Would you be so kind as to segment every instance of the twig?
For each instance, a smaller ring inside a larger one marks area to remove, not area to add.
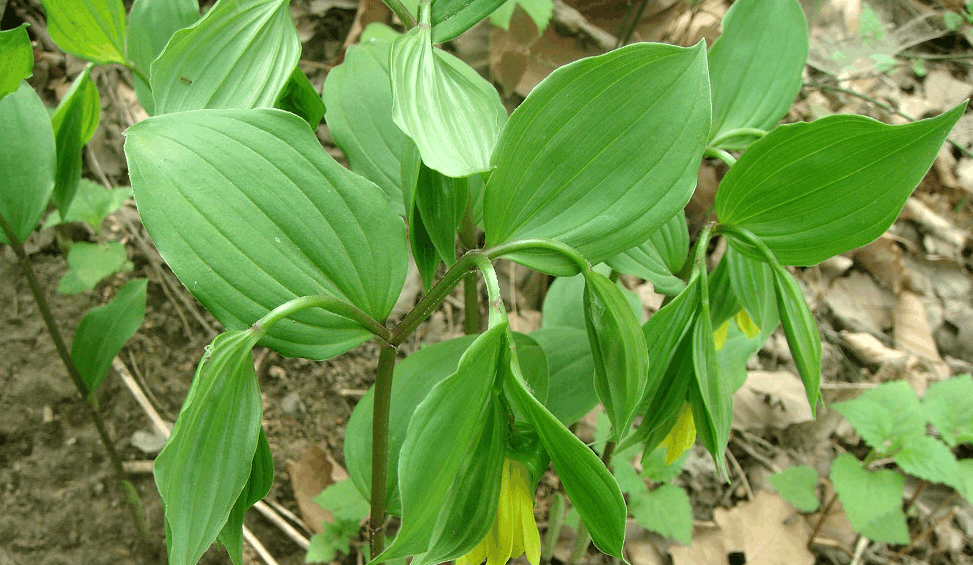
[[[870,543],[870,540],[864,536],[861,536],[858,541],[855,550],[852,561],[851,561],[850,565],[860,565],[865,551]]]
[[[919,543],[925,539],[933,530],[952,518],[958,512],[959,508],[958,506],[953,506],[945,515],[934,523],[929,525],[913,540],[905,547],[899,550],[895,555],[894,560],[899,561],[901,557],[910,551]]]
[[[745,442],[738,437],[734,436],[730,438],[739,447],[769,470],[775,473],[779,473],[782,469],[765,457],[757,452]]]
[[[262,560],[268,565],[279,565],[279,563],[272,557],[268,551],[254,534],[245,526],[243,526],[243,537],[250,545]]]
[[[730,462],[741,478],[742,484],[746,492],[748,501],[754,500],[754,494],[750,485],[747,477],[736,458],[728,448],[725,453]]]
[[[306,533],[310,533],[310,531],[306,524],[299,517],[276,501],[268,499],[267,504],[279,514],[290,521],[290,523],[302,529]]]
[[[272,508],[262,501],[257,501],[253,507],[275,525],[293,541],[299,545],[302,549],[307,550],[310,545],[310,540],[296,530],[292,525],[285,520],[276,512]]]
[[[579,31],[585,34],[596,43],[599,48],[605,51],[610,51],[616,46],[616,39],[613,35],[588,21],[585,16],[572,7],[567,5],[561,0],[554,0],[553,5],[553,12],[552,19],[556,22],[572,31]]]
[[[830,498],[822,510],[820,517],[813,529],[808,539],[807,547],[810,551],[815,543],[815,539],[819,533],[831,510],[837,500],[837,493],[832,493]]]

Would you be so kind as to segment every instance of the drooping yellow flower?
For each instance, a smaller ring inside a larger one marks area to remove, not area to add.
[[[729,320],[727,320],[714,332],[715,348],[717,351],[723,348],[728,338]]]
[[[540,539],[533,513],[533,498],[531,493],[529,472],[523,464],[515,460],[505,459],[503,467],[501,486],[496,517],[489,533],[470,553],[457,559],[455,565],[478,565],[486,560],[488,565],[504,565],[510,559],[525,553],[530,565],[538,565],[540,556]]]
[[[761,330],[751,318],[745,310],[741,309],[734,317],[736,323],[739,329],[749,338],[753,338],[760,334]]]
[[[690,405],[686,402],[684,402],[679,416],[675,425],[660,445],[667,447],[665,461],[666,465],[670,465],[680,457],[683,453],[694,445],[696,437],[696,430],[692,412]]]

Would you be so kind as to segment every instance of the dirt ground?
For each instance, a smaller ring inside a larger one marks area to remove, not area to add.
[[[149,538],[140,539],[87,411],[59,359],[12,250],[0,248],[0,484],[0,565],[165,564],[164,527],[160,501],[148,466],[162,444],[146,413],[114,370],[98,390],[99,408],[142,501]],[[850,397],[875,382],[906,378],[915,389],[973,368],[973,241],[973,158],[963,152],[973,147],[973,122],[963,120],[953,135],[962,150],[947,147],[886,239],[799,274],[824,338],[824,395],[827,404]],[[103,281],[95,291],[76,295],[58,294],[58,282],[67,269],[62,239],[93,239],[90,233],[69,227],[35,233],[27,245],[32,263],[52,305],[56,322],[68,340],[86,311],[109,300],[123,283],[136,277],[149,279],[145,323],[118,356],[165,421],[174,421],[204,347],[220,328],[178,283],[147,244],[132,203],[107,221],[104,237],[125,243],[134,269]],[[802,389],[794,398],[760,389],[755,376],[737,403],[738,418],[731,444],[731,485],[718,480],[710,458],[697,448],[677,482],[690,493],[700,548],[710,530],[740,518],[735,509],[771,512],[760,494],[772,470],[803,462],[825,474],[837,448],[858,453],[859,439],[835,411],[823,410],[815,422],[786,418],[768,424],[766,406],[804,402]],[[268,500],[299,514],[288,467],[316,445],[343,465],[344,426],[356,403],[372,382],[378,348],[367,344],[350,353],[324,362],[288,359],[259,347],[255,352],[264,406],[264,422],[278,473]],[[864,113],[894,124],[905,120],[883,105],[917,117],[940,111],[973,94],[971,41],[961,32],[928,37],[900,48],[924,56],[900,57],[896,70],[844,76],[841,88],[862,93],[868,98],[812,86],[804,89],[788,120],[810,119],[836,111]],[[502,86],[511,106],[557,64],[598,52],[604,34],[617,29],[624,4],[568,2],[580,10],[581,20],[556,15],[551,29],[530,45],[521,72],[512,75],[499,65],[504,53],[524,51],[520,36],[482,27],[452,47]],[[381,15],[380,1],[292,1],[305,50],[303,66],[319,90],[328,69],[338,63],[347,37]],[[127,186],[121,131],[141,115],[131,99],[130,79],[117,69],[97,69],[94,75],[103,97],[102,124],[86,155],[85,176]],[[3,21],[3,30],[28,20],[39,58],[32,84],[52,108],[83,64],[57,51],[46,34],[37,1],[11,0]],[[635,36],[645,40],[668,40],[688,44],[719,36],[715,23],[730,3],[714,0],[692,10],[675,1],[653,2]],[[954,521],[941,525],[904,557],[902,563],[973,564],[973,509],[965,503]],[[874,546],[855,558],[856,540],[839,508],[821,532],[834,546],[817,546],[813,559],[818,563],[889,563],[894,552]],[[261,514],[251,510],[245,522],[280,565],[304,563],[304,550]],[[665,554],[673,546],[654,534],[632,530],[629,551],[632,564],[710,563],[700,556]],[[701,171],[699,190],[688,210],[691,225],[705,221],[723,166],[707,161]],[[535,323],[546,279],[519,274],[515,296],[523,324]],[[832,32],[849,15],[826,2],[810,7],[813,44],[825,50]],[[754,371],[795,370],[779,331],[751,364]],[[423,330],[430,340],[456,333],[454,305],[447,305]],[[872,356],[855,341],[860,334],[871,335],[905,356],[892,361]],[[805,76],[810,84],[823,84],[849,69],[825,68],[812,47],[812,63]],[[929,513],[946,495],[931,486],[916,500]],[[224,551],[211,548],[201,563],[230,564]],[[550,486],[545,482],[536,508],[542,527]],[[648,312],[659,305],[651,289],[641,293]],[[943,12],[939,3],[893,2]],[[361,554],[354,550],[341,563],[361,563]],[[634,290],[645,291],[641,280],[623,279]],[[585,420],[578,431],[585,438],[594,420]],[[244,562],[261,563],[249,547]],[[323,124],[318,134],[328,146],[330,136]],[[780,542],[780,532],[766,534]]]

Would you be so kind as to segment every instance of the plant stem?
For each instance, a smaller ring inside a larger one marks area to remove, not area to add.
[[[814,542],[829,514],[837,499],[837,493],[832,493],[830,498],[822,510],[820,518],[815,525],[807,543],[807,547],[809,551],[812,550]]]
[[[386,487],[388,471],[389,447],[389,417],[392,381],[396,354],[395,348],[387,343],[382,342],[376,374],[372,434],[372,463],[370,516],[369,521],[369,532],[370,554],[373,558],[384,551],[384,528],[387,517],[386,498]]]
[[[622,47],[628,42],[642,18],[649,2],[646,0],[642,0],[637,12],[629,19],[632,14],[631,5],[624,21],[616,42],[615,49]]]
[[[471,273],[464,278],[464,331],[466,335],[473,335],[479,333],[480,329],[479,300],[479,295],[476,276]],[[477,244],[473,218],[472,199],[468,197],[467,210],[462,220],[458,233],[460,241],[467,250],[475,249]]]
[[[738,160],[725,150],[718,148],[708,147],[704,152],[704,157],[711,157],[716,158],[725,163],[728,167],[732,167],[736,162]]]
[[[525,239],[501,244],[482,251],[491,260],[521,251],[542,249],[553,252],[567,259],[576,266],[579,272],[583,272],[591,268],[589,262],[573,247],[555,240],[543,239]]]
[[[405,6],[400,0],[382,0],[385,4],[399,19],[405,27],[410,29],[416,25],[416,20]]]
[[[738,128],[729,130],[709,143],[709,147],[717,147],[726,140],[746,136],[760,138],[764,137],[767,133],[766,131],[758,128],[752,128],[747,127],[743,128]]]
[[[359,323],[379,338],[387,342],[391,339],[391,331],[358,308],[340,299],[323,295],[314,295],[296,298],[279,306],[257,321],[253,326],[264,332],[281,320],[301,311],[311,308],[319,308]]]
[[[575,564],[580,562],[580,560],[586,553],[591,542],[590,533],[583,520],[580,525],[576,542],[571,555],[569,563]],[[606,444],[601,457],[602,463],[611,471],[610,463],[617,444],[609,440]]]
[[[445,298],[452,290],[467,274],[471,269],[475,268],[475,255],[484,256],[483,252],[475,250],[466,253],[455,263],[420,301],[392,331],[388,343],[394,346],[398,346],[426,319],[436,310]]]
[[[136,527],[143,539],[149,540],[145,524],[140,513],[141,502],[136,491],[123,467],[121,458],[118,453],[103,421],[95,406],[93,391],[89,391],[72,358],[65,342],[55,322],[51,309],[44,292],[38,281],[22,243],[18,239],[6,220],[0,215],[0,226],[19,261],[32,293],[38,306],[40,313],[57,351],[75,386],[85,403],[109,458],[112,467],[122,488]]]
[[[129,70],[146,84],[146,85],[151,87],[150,84],[149,77],[136,65],[132,62],[125,65]]]

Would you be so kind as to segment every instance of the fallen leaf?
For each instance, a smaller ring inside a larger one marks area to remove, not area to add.
[[[898,348],[916,355],[934,366],[939,379],[949,378],[950,371],[940,355],[937,347],[927,318],[925,309],[919,296],[909,291],[904,291],[899,294],[899,303],[895,310],[895,317],[894,338]],[[917,394],[921,395],[925,387],[921,387],[922,391],[915,387]]]
[[[805,523],[795,511],[792,506],[777,494],[762,490],[757,492],[753,501],[741,504],[730,510],[719,508],[714,509],[714,519],[724,532],[723,540],[726,553],[743,553],[746,565],[812,565],[815,561],[814,555],[807,549],[809,531]]]
[[[904,352],[887,347],[871,334],[862,332],[857,333],[842,330],[839,334],[845,344],[865,365],[879,366],[891,362],[899,362],[908,355]]]
[[[881,333],[892,325],[891,312],[896,303],[892,293],[879,287],[871,277],[859,272],[853,272],[848,276],[834,280],[824,298],[831,310],[844,326],[852,330],[869,332],[875,334]]]
[[[787,371],[750,371],[744,384],[733,396],[733,427],[740,429],[763,429],[771,426],[782,429],[797,423],[812,421],[813,417],[802,382],[797,376]]]
[[[315,444],[307,449],[298,462],[287,460],[288,472],[299,509],[304,522],[313,533],[320,533],[324,531],[322,521],[333,522],[333,517],[330,511],[326,510],[311,500],[331,485],[348,477],[347,473],[334,459],[329,452]]]

